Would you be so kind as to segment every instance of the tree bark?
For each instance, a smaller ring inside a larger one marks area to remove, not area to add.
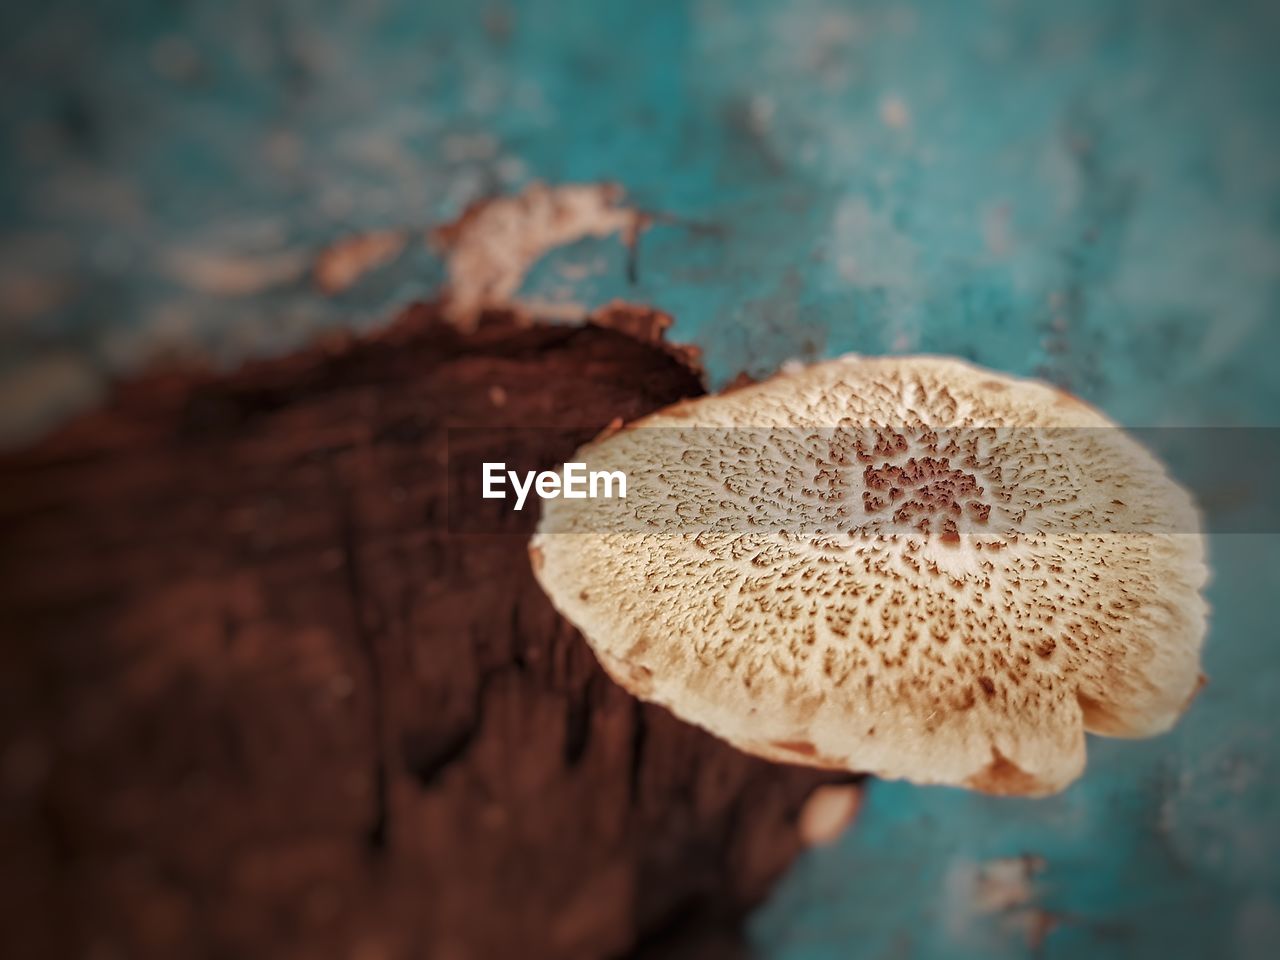
[[[738,924],[798,852],[796,817],[808,792],[834,775],[755,760],[627,694],[606,678],[578,634],[554,612],[533,581],[524,542],[535,511],[487,516],[500,532],[476,531],[449,498],[449,465],[464,458],[555,465],[616,417],[627,420],[702,390],[690,357],[660,342],[650,317],[625,310],[587,327],[528,326],[495,314],[464,335],[419,306],[380,336],[319,347],[226,376],[192,373],[147,376],[121,388],[107,408],[83,417],[30,449],[0,458],[0,817],[8,954],[16,957],[357,958],[601,957],[634,954],[709,956],[739,950]]]

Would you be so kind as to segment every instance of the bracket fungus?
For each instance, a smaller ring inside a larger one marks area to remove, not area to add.
[[[770,759],[1006,794],[1041,795],[1061,790],[1085,768],[1085,731],[1117,737],[1153,736],[1171,727],[1202,682],[1198,660],[1208,611],[1200,592],[1208,577],[1200,518],[1190,496],[1145,449],[1098,411],[1047,384],[996,374],[950,358],[847,358],[809,366],[733,392],[678,404],[585,445],[575,457],[593,468],[624,469],[631,481],[627,500],[548,501],[531,548],[538,580],[562,614],[580,629],[607,670],[624,687],[745,750]]]

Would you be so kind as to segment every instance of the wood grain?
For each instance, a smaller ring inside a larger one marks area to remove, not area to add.
[[[0,839],[10,957],[162,957],[433,958],[736,954],[739,923],[798,851],[796,816],[810,790],[835,776],[751,759],[615,687],[533,583],[520,519],[503,533],[450,533],[445,446],[505,442],[492,459],[559,461],[599,429],[702,391],[697,369],[635,314],[612,326],[532,327],[492,313],[469,335],[445,326],[430,307],[414,307],[384,334],[317,347],[224,376],[199,371],[150,376],[119,388],[112,402],[30,449],[0,458],[0,774]]]

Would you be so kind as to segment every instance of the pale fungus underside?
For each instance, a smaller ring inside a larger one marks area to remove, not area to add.
[[[750,753],[778,760],[1011,794],[1042,794],[1062,789],[1082,772],[1086,732],[1134,738],[1163,732],[1176,720],[1200,684],[1199,653],[1206,622],[1204,545],[1195,505],[1154,458],[1100,413],[1057,389],[938,357],[833,360],[716,397],[680,403],[584,447],[576,456],[593,468],[626,469],[631,485],[627,501],[548,502],[533,547],[538,579],[561,613],[579,627],[610,674],[638,697],[661,704]]]

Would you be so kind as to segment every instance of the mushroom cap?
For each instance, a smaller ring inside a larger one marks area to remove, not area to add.
[[[581,630],[606,670],[624,687],[750,753],[771,759],[1009,794],[1045,794],[1061,789],[1083,772],[1086,731],[1120,737],[1150,736],[1169,729],[1198,689],[1207,608],[1200,592],[1208,577],[1199,514],[1191,498],[1146,450],[1095,409],[1046,384],[997,374],[950,358],[850,358],[809,366],[736,391],[678,404],[584,446],[575,457],[590,469],[623,469],[629,479],[626,499],[547,500],[531,550],[536,577],[559,611]]]

